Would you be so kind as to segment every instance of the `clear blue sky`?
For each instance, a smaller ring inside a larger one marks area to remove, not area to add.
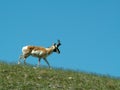
[[[48,61],[49,61],[52,67],[62,68],[69,69],[77,70],[102,74],[108,74],[114,76],[120,77],[120,0],[43,0],[5,0],[1,0],[0,3],[0,53],[0,59],[5,61],[12,62],[17,62],[18,58],[21,53],[22,46],[27,45],[38,45],[47,47],[51,45],[52,43],[57,41],[57,39],[60,39],[63,45],[60,47],[61,53],[60,55],[56,54],[56,53],[48,57]],[[37,58],[29,57],[26,62],[36,65],[38,61],[37,62]],[[41,64],[46,66],[46,63],[42,60]]]

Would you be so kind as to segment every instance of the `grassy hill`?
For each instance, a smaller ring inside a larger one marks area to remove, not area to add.
[[[81,72],[72,71],[70,70],[54,69],[50,70],[50,69],[44,67],[40,68],[35,68],[31,66],[20,65],[10,64],[2,63],[1,61],[0,66],[0,90],[120,90],[120,79],[108,77],[107,76],[103,76],[92,74],[85,73]]]

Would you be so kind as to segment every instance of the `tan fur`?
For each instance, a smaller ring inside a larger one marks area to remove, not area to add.
[[[43,54],[39,57],[44,58],[48,55],[50,55],[53,51],[54,48],[50,47],[51,48],[47,48],[35,46],[28,46],[27,50],[25,50],[26,54],[26,56],[29,56],[33,50],[36,51],[43,51]]]
[[[45,48],[36,46],[28,46],[28,47],[26,51],[27,52],[29,52],[25,54],[30,55],[33,50],[36,51],[43,51],[43,55],[41,55],[41,57],[46,56],[47,52]]]

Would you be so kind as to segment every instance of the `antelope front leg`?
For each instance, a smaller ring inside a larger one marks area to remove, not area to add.
[[[41,58],[38,58],[38,66],[40,66],[40,62]]]
[[[50,65],[46,58],[43,58],[44,60],[48,65],[50,69],[51,69]]]

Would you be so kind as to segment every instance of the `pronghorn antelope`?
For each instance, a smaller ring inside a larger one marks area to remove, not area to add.
[[[60,51],[58,47],[61,45],[60,41],[59,39],[57,45],[55,42],[51,47],[47,48],[36,46],[24,46],[22,49],[22,55],[20,55],[18,62],[18,64],[20,64],[20,60],[23,59],[24,60],[24,64],[26,64],[26,58],[30,56],[30,55],[34,57],[37,57],[38,59],[38,65],[40,65],[40,61],[43,57],[43,59],[48,65],[50,69],[50,65],[46,58],[48,57],[46,56],[48,56],[54,52],[58,53],[59,55]]]

